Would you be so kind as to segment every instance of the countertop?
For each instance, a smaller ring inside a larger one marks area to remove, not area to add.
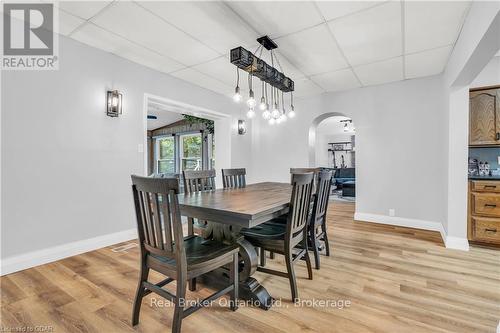
[[[485,180],[500,181],[500,175],[495,175],[497,176],[469,176],[468,179],[471,180]]]

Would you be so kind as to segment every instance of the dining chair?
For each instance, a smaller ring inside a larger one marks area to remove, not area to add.
[[[330,256],[330,251],[327,230],[327,212],[329,200],[329,196],[331,187],[331,180],[333,175],[332,171],[324,170],[319,172],[316,186],[316,190],[312,212],[308,225],[309,243],[313,250],[315,261],[315,268],[320,269],[320,259],[319,255],[320,247],[320,241],[324,242],[326,256]]]
[[[223,188],[241,188],[246,187],[246,169],[244,168],[238,168],[236,169],[222,169]]]
[[[311,196],[310,210],[313,208],[316,190],[318,174],[322,168],[290,168],[291,181],[293,181],[293,175],[295,174],[308,173],[312,172],[314,174],[313,181],[312,195]],[[261,249],[260,254],[260,261],[262,266],[265,266],[266,260],[266,254]],[[276,219],[271,223],[286,223],[286,215]],[[274,259],[275,257],[273,252],[270,252],[270,259]]]
[[[143,297],[153,292],[169,300],[175,305],[172,328],[172,332],[180,332],[182,319],[214,300],[230,292],[230,306],[233,311],[237,310],[238,287],[238,244],[227,245],[213,240],[209,240],[193,235],[183,236],[182,224],[177,196],[178,192],[178,179],[166,178],[151,178],[132,175],[132,188],[135,207],[140,249],[140,275],[132,312],[132,326],[138,325],[141,305]],[[205,299],[188,308],[185,307],[186,281],[226,265],[229,266],[230,285],[214,293]],[[148,276],[151,269],[168,277],[155,284],[148,281]],[[176,295],[162,288],[172,281],[176,281]]]
[[[215,178],[216,174],[214,169],[210,170],[184,170],[183,172],[184,194],[189,194],[209,190],[215,190]],[[193,236],[195,223],[193,217],[188,217],[188,234]],[[206,227],[206,221],[199,221],[198,226],[201,231]]]
[[[279,223],[265,223],[252,228],[242,229],[241,232],[250,243],[256,247],[275,253],[284,254],[287,272],[278,271],[266,268],[261,265],[257,266],[257,271],[288,278],[290,283],[292,298],[294,302],[298,300],[298,295],[294,267],[294,263],[304,257],[306,262],[308,273],[308,278],[312,280],[312,268],[307,246],[307,229],[308,215],[314,177],[313,173],[306,173],[304,174],[294,174],[292,178],[293,187],[291,197],[289,209],[289,213],[285,224]]]
[[[215,190],[215,182],[216,172],[212,168],[211,170],[183,170],[182,176],[183,180],[185,194],[190,194],[202,191]],[[199,220],[195,224],[195,219],[192,217],[187,217],[188,235],[194,235],[196,230],[199,235],[205,238],[210,238],[212,231],[208,226],[208,222]],[[196,290],[196,278],[189,281],[189,287],[190,291]]]

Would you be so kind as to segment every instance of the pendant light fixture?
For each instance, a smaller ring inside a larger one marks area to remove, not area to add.
[[[290,118],[294,118],[296,114],[295,114],[293,102],[293,92],[289,93],[291,94],[291,101],[290,112],[288,113],[288,117]]]
[[[238,103],[241,99],[239,84],[239,69],[242,69],[248,73],[249,97],[247,101],[247,105],[249,109],[247,113],[247,118],[253,118],[255,114],[256,101],[253,89],[253,78],[254,76],[260,79],[262,83],[262,91],[260,101],[258,106],[262,113],[262,117],[272,125],[278,123],[284,122],[289,118],[295,118],[295,112],[293,102],[294,81],[285,75],[277,57],[273,51],[279,46],[266,35],[257,39],[260,45],[253,54],[241,46],[230,50],[230,60],[237,68],[237,84],[235,91],[234,100]],[[271,66],[260,58],[264,48],[270,52],[271,60]],[[290,111],[287,113],[284,101],[284,93],[291,93],[291,98]],[[271,95],[269,100],[267,85],[271,85]],[[275,59],[280,70],[276,69],[274,66]],[[260,50],[259,57],[255,56]]]
[[[239,81],[239,69],[237,66],[236,70],[237,74],[237,84],[235,88],[235,94],[233,96],[233,100],[237,103],[239,103],[240,102],[242,97],[240,92]]]

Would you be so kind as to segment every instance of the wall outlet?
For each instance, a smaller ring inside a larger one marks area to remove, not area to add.
[[[389,209],[389,216],[394,217],[395,215],[395,209]]]

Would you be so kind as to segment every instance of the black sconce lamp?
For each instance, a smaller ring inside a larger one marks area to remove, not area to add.
[[[122,114],[122,94],[117,90],[107,91],[107,115],[111,117],[117,117]]]
[[[238,120],[238,134],[240,135],[244,135],[246,132],[246,124],[245,120]]]

